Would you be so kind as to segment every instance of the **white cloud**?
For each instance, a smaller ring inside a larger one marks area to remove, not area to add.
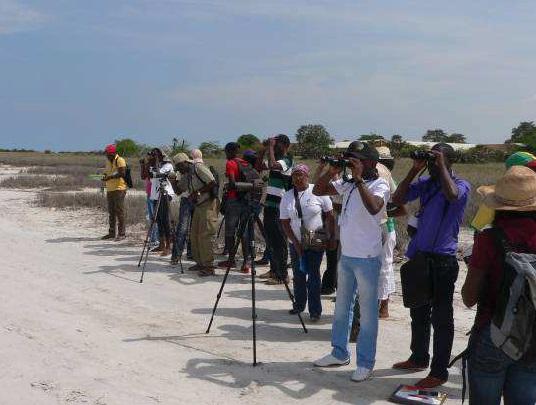
[[[0,35],[5,34],[9,34],[32,30],[41,26],[47,19],[46,15],[16,0],[0,0]]]

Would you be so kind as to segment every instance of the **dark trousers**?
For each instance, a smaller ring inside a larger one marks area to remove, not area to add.
[[[323,252],[317,252],[310,250],[305,250],[302,259],[299,258],[293,244],[290,244],[289,247],[293,271],[293,284],[295,299],[295,308],[301,312],[304,311],[307,302],[310,316],[320,316],[322,312],[321,298],[320,293],[320,267],[322,260]],[[305,268],[302,268],[302,263]]]
[[[109,234],[116,235],[116,222],[117,224],[117,231],[118,235],[125,235],[125,215],[124,202],[126,194],[126,190],[107,191],[107,201],[109,217]]]
[[[190,228],[191,222],[194,206],[187,197],[181,197],[179,211],[179,215],[175,232],[173,245],[172,250],[172,258],[176,259],[182,256],[187,239]]]
[[[244,202],[235,199],[233,200],[227,200],[227,204],[225,210],[225,244],[229,252],[229,260],[234,261],[236,252],[231,256],[234,247],[238,229],[241,221],[246,219],[245,213],[247,208]],[[241,240],[242,250],[244,261],[246,261],[248,257],[248,249],[247,230],[244,230]]]
[[[163,196],[161,200],[157,215],[157,219],[159,235],[161,244],[163,242],[163,238],[169,239],[171,234],[170,224],[169,217],[169,205],[171,197],[167,196]],[[155,211],[158,201],[154,201]]]
[[[431,304],[410,310],[412,335],[411,344],[412,355],[410,359],[419,364],[428,364],[430,360],[429,349],[430,343],[431,325],[434,329],[433,342],[433,356],[430,375],[437,378],[448,379],[448,373],[447,369],[451,354],[454,334],[453,305],[453,295],[459,269],[456,257],[443,255],[429,254],[431,262],[431,275],[433,294]]]
[[[279,209],[272,207],[264,207],[264,228],[266,236],[267,246],[269,247],[271,256],[270,263],[270,270],[277,279],[281,280],[287,277],[288,246],[286,237],[283,232],[279,217]]]
[[[322,277],[322,290],[327,290],[336,289],[337,285],[337,277],[338,255],[338,242],[337,247],[332,250],[326,250],[326,255],[327,267]]]

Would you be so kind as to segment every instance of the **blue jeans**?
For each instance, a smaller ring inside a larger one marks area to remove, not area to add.
[[[322,260],[323,252],[317,252],[310,250],[304,250],[304,261],[306,266],[305,273],[300,269],[300,260],[293,245],[289,243],[291,260],[293,271],[293,286],[295,298],[295,309],[303,312],[308,301],[309,314],[312,316],[320,316],[322,312],[320,293],[321,288],[320,267]]]
[[[357,366],[373,369],[375,363],[379,305],[378,298],[378,284],[381,261],[380,257],[368,258],[353,258],[342,255],[339,262],[336,303],[332,332],[332,355],[340,360],[350,359],[349,342],[349,335],[352,324],[354,305],[357,292],[360,308],[360,330],[356,345],[357,353]]]
[[[511,359],[492,343],[490,336],[490,330],[489,326],[481,330],[472,345],[472,349],[468,357],[469,388],[470,404],[499,405],[504,394],[504,405],[536,405],[536,364],[525,364]]]
[[[154,213],[154,206],[152,201],[148,196],[146,202],[147,219],[150,224],[153,219]],[[151,244],[155,244],[159,242],[158,229],[158,225],[156,221],[153,226],[153,228],[151,232],[150,239]]]
[[[191,221],[194,208],[194,205],[186,197],[182,197],[180,201],[179,215],[175,232],[175,237],[172,249],[172,258],[176,259],[183,255],[184,248],[190,228]]]

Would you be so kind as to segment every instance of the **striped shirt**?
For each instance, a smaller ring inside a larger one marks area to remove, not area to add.
[[[278,208],[283,194],[291,187],[291,174],[293,162],[291,157],[287,156],[277,161],[281,166],[283,170],[270,170],[267,187],[267,194],[265,204],[266,207]]]

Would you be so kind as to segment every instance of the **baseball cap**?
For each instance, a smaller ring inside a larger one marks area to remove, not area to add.
[[[361,160],[365,160],[378,161],[379,159],[379,155],[378,151],[367,143],[359,141],[353,141],[348,147],[345,153],[345,157],[353,157]]]

